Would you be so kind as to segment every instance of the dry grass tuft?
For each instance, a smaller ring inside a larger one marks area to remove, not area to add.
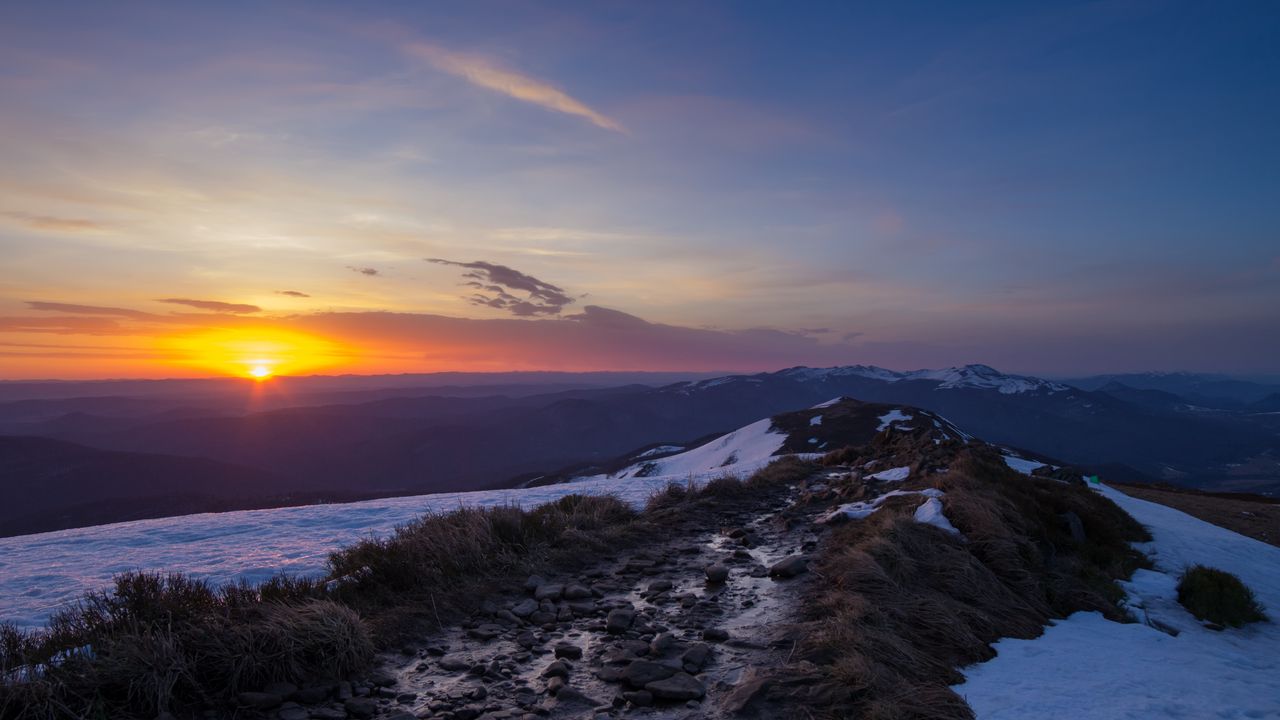
[[[354,610],[330,601],[297,597],[288,602],[257,597],[252,603],[244,586],[221,592],[180,575],[131,573],[118,577],[113,591],[89,594],[78,606],[55,614],[48,633],[27,633],[9,626],[0,630],[0,718],[11,719],[154,716],[172,709],[213,705],[243,690],[255,690],[272,681],[302,682],[346,678],[370,662],[374,649],[367,630]]]
[[[1240,627],[1249,623],[1266,621],[1267,617],[1252,590],[1233,574],[1199,564],[1187,569],[1180,578],[1177,588],[1179,602],[1198,619],[1228,627]]]

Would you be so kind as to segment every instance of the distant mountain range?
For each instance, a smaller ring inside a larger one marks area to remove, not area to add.
[[[1280,415],[1269,409],[1280,402],[1272,386],[1193,376],[1112,376],[1060,382],[1003,373],[982,364],[903,373],[871,366],[805,368],[679,382],[660,386],[572,387],[506,383],[500,387],[424,387],[365,381],[365,386],[286,392],[276,385],[269,403],[247,399],[240,383],[234,392],[192,394],[188,386],[171,398],[148,384],[144,395],[45,399],[31,397],[0,403],[0,435],[74,443],[81,449],[39,454],[0,445],[5,498],[34,493],[51,478],[62,477],[65,487],[27,521],[18,532],[132,518],[144,504],[151,515],[224,508],[227,503],[277,503],[286,497],[329,498],[493,488],[533,482],[541,475],[606,466],[626,454],[668,445],[679,448],[765,417],[843,396],[871,402],[911,405],[935,412],[969,432],[995,442],[1092,468],[1114,479],[1163,481],[1216,490],[1280,491]],[[91,450],[117,454],[93,459],[111,472],[64,474],[67,457],[81,457]],[[105,511],[67,510],[88,501],[76,483],[89,486]],[[0,512],[0,532],[14,533],[13,513]]]
[[[1217,375],[1179,372],[1175,373],[1142,373],[1101,375],[1061,381],[1066,384],[1084,390],[1100,390],[1111,384],[1119,384],[1133,389],[1158,391],[1177,396],[1185,403],[1210,408],[1244,410],[1270,396],[1280,393],[1280,385],[1254,382]]]

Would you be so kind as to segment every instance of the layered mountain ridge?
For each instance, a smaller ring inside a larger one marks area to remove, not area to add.
[[[471,390],[464,388],[400,387],[342,391],[343,403],[314,404],[315,392],[290,408],[288,395],[273,397],[271,409],[255,411],[250,396],[209,405],[155,403],[156,389],[149,385],[145,404],[122,398],[66,398],[0,403],[0,435],[46,438],[109,452],[172,456],[224,464],[264,480],[229,485],[248,488],[237,506],[250,507],[264,498],[309,491],[312,497],[367,497],[522,486],[547,476],[617,471],[614,459],[667,446],[680,450],[762,418],[844,396],[872,403],[908,405],[928,410],[994,442],[1084,466],[1115,480],[1160,480],[1212,490],[1280,491],[1280,415],[1267,413],[1268,400],[1249,410],[1214,409],[1165,390],[1132,387],[1113,379],[1092,390],[973,364],[933,370],[897,371],[863,364],[828,368],[795,367],[775,372],[728,376],[653,386],[586,387],[538,392],[536,386]],[[191,495],[188,482],[138,465],[160,496]],[[152,511],[158,515],[225,507],[216,503],[165,507],[162,501]],[[105,520],[64,514],[60,527]],[[111,491],[111,482],[94,489],[95,498]],[[0,467],[15,467],[0,447]],[[82,494],[68,487],[67,501]]]

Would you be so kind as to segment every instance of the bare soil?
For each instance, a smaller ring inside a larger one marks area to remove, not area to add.
[[[1224,528],[1275,546],[1280,546],[1280,502],[1257,496],[1242,495],[1230,496],[1225,493],[1210,494],[1178,489],[1111,483],[1113,487],[1131,496],[1168,506]]]

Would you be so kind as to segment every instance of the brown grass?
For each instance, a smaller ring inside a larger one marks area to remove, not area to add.
[[[426,515],[402,527],[386,538],[365,540],[331,555],[332,576],[341,579],[334,595],[366,616],[379,645],[391,645],[406,637],[439,628],[473,610],[473,597],[551,565],[569,565],[595,552],[627,544],[640,532],[639,516],[616,497],[571,495],[527,511],[515,507],[461,508],[452,512]]]
[[[1153,486],[1108,482],[1110,486],[1132,496],[1171,507],[1205,521],[1275,546],[1280,547],[1280,499],[1242,493],[1215,493],[1163,486]]]
[[[47,633],[24,633],[8,625],[0,631],[0,718],[29,719],[103,717],[152,717],[175,708],[214,704],[243,690],[255,690],[272,681],[303,682],[344,678],[364,667],[374,654],[368,631],[354,611],[337,603],[298,595],[287,601],[266,599],[241,585],[219,591],[179,575],[131,573],[117,577],[114,590],[89,594],[78,606],[55,614]]]
[[[1112,503],[1083,488],[1021,476],[1010,471],[994,453],[976,449],[962,451],[947,473],[928,483],[945,491],[944,510],[964,539],[911,520],[908,506],[895,513],[896,503],[887,503],[875,516],[838,526],[824,542],[807,628],[806,656],[827,669],[838,698],[822,710],[834,717],[900,718],[972,718],[972,711],[948,686],[963,680],[956,668],[993,657],[990,643],[1002,637],[1035,638],[1050,618],[1081,610],[1099,610],[1117,621],[1127,617],[1117,604],[1122,595],[1113,580],[1127,576],[1143,560],[1127,543],[1147,538],[1143,529]],[[1061,515],[1074,511],[1084,523],[1086,540],[1076,543]]]

